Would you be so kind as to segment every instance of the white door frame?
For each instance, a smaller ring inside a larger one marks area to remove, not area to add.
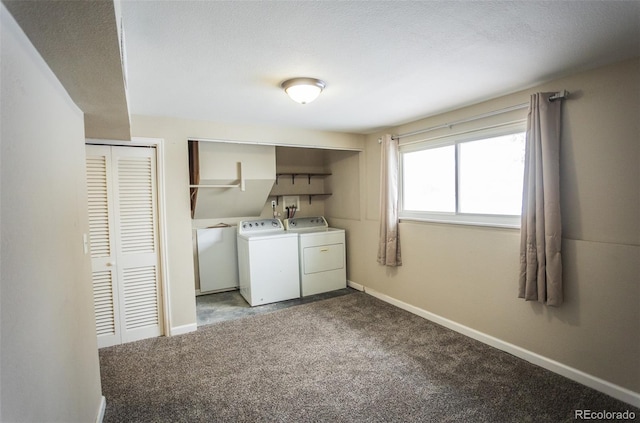
[[[161,281],[161,305],[163,313],[163,332],[165,336],[172,336],[170,297],[169,299],[169,263],[167,255],[167,247],[166,197],[165,184],[165,168],[164,139],[158,138],[132,137],[132,141],[120,141],[114,140],[92,139],[86,138],[85,144],[95,144],[115,146],[151,146],[156,148],[156,157],[157,199],[159,254],[159,262]]]

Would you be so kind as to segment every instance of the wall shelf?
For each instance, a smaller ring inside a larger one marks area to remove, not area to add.
[[[275,197],[276,199],[276,205],[279,205],[279,200],[281,197],[290,196],[301,196],[299,197],[307,196],[308,198],[308,204],[312,204],[312,197],[319,196],[329,196],[333,194],[331,193],[288,193],[286,194],[271,194],[270,197]]]
[[[295,176],[306,176],[310,185],[312,177],[323,177],[330,176],[332,173],[324,172],[297,172],[293,173],[288,172],[286,173],[276,173],[276,184],[278,184],[280,176],[291,176],[291,180],[292,184],[295,184]],[[305,195],[310,195],[308,194],[302,194]],[[323,194],[318,194],[321,195]]]
[[[224,185],[222,184],[199,184],[197,185],[189,185],[190,188],[238,188],[242,186],[239,184]]]
[[[275,183],[278,184],[281,177],[290,177],[292,187],[295,183],[296,177],[302,176],[306,178],[309,185],[311,185],[311,179],[314,177],[323,178],[331,175],[331,172],[276,172],[276,178]],[[281,197],[290,196],[308,197],[308,203],[311,204],[312,202],[312,198],[316,196],[327,196],[332,195],[332,193],[320,192],[302,193],[290,192],[285,193],[271,194],[269,195],[276,198],[276,204],[280,204],[279,203]]]

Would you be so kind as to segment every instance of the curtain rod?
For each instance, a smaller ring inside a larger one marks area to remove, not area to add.
[[[401,138],[420,134],[440,129],[447,128],[451,129],[452,126],[477,120],[502,114],[517,110],[520,110],[528,107],[530,103],[523,103],[478,115],[467,118],[438,125],[415,131],[392,136],[392,139],[397,140]],[[549,99],[549,101],[561,100],[568,98],[570,92],[563,90],[552,95]],[[378,142],[382,142],[380,138]]]

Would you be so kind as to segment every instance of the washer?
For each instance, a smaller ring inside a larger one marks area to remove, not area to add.
[[[329,228],[327,222],[323,216],[317,217],[305,217],[285,219],[284,223],[286,231],[296,233],[299,237],[299,265],[301,289],[301,297],[346,288],[346,270],[345,233],[344,229]]]
[[[279,219],[263,219],[257,220],[241,221],[238,226],[237,244],[238,254],[239,284],[240,292],[249,305],[254,306],[292,299],[300,297],[300,283],[298,265],[298,238],[297,234],[286,232],[282,223]]]

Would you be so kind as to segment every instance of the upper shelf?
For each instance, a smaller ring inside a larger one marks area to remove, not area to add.
[[[286,194],[271,194],[268,196],[277,198],[276,199],[276,205],[279,205],[279,200],[281,197],[294,196],[307,196],[309,204],[313,203],[312,202],[312,198],[316,196],[330,196],[333,194],[331,193],[290,193]]]
[[[276,184],[278,184],[280,176],[291,176],[292,184],[295,184],[295,176],[307,176],[309,185],[311,182],[311,177],[324,177],[332,175],[328,172],[284,172],[282,173],[276,173]]]

